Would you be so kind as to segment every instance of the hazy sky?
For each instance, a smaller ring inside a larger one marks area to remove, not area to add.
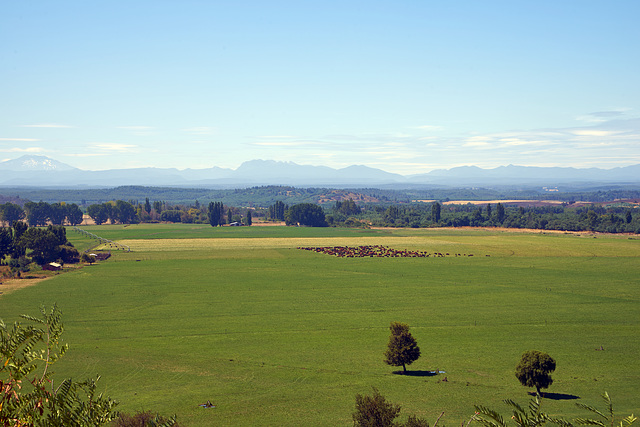
[[[143,167],[205,168],[215,166],[236,168],[246,160],[267,159],[336,167],[361,164],[407,175],[468,164],[488,168],[511,164],[610,168],[640,163],[640,1],[505,0],[323,1],[188,1],[5,1],[0,4],[0,161],[28,154],[44,155],[85,170]]]

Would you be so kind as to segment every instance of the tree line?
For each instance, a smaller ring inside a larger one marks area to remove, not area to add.
[[[260,218],[266,221],[283,221],[288,225],[317,226],[321,227],[328,226],[323,208],[318,205],[311,203],[300,203],[289,207],[281,201],[277,201],[267,208],[239,208],[227,205],[221,201],[212,201],[206,206],[201,205],[198,201],[190,205],[173,205],[167,202],[157,201],[151,202],[147,197],[144,204],[120,201],[89,205],[86,212],[96,224],[103,224],[108,221],[113,224],[119,223],[123,224],[145,222],[175,222],[209,224],[215,227],[227,224],[252,226],[254,218]]]
[[[271,185],[232,189],[182,188],[170,187],[122,186],[111,188],[77,189],[25,188],[6,188],[1,191],[5,196],[0,201],[39,200],[51,203],[63,200],[69,203],[76,203],[84,209],[91,204],[99,204],[110,200],[143,201],[146,197],[156,200],[163,200],[173,204],[189,204],[196,200],[206,201],[221,200],[232,206],[245,206],[259,208],[266,208],[279,200],[289,205],[301,203],[310,203],[323,204],[328,200],[332,201],[352,198],[357,204],[368,200],[374,203],[392,204],[397,203],[410,203],[414,200],[438,200],[444,202],[451,200],[557,200],[568,203],[578,200],[599,203],[620,199],[640,198],[640,189],[635,185],[598,189],[563,188],[561,192],[542,191],[538,188],[417,188],[360,188],[342,189],[322,187],[300,187]]]
[[[14,203],[8,202],[0,205],[0,220],[3,226],[12,224],[16,221],[20,221],[26,219],[29,224],[33,226],[43,226],[49,223],[56,225],[64,225],[62,224],[77,225],[83,222],[83,213],[79,206],[73,203],[69,204],[63,202],[50,204],[45,202],[28,202],[24,203],[24,207]]]
[[[220,225],[235,223],[250,226],[254,220],[283,221],[288,225],[349,227],[364,227],[368,226],[424,228],[431,227],[496,227],[570,231],[588,231],[612,233],[640,233],[640,209],[625,203],[605,205],[574,206],[568,203],[549,206],[517,206],[500,203],[453,205],[445,204],[438,201],[430,203],[356,203],[352,198],[332,204],[300,203],[289,206],[279,200],[266,208],[250,207],[239,208],[216,200],[204,206],[198,200],[190,204],[174,204],[164,201],[151,201],[146,197],[144,202],[116,200],[87,206],[86,212],[96,224],[127,224],[145,222],[175,222]],[[60,202],[51,204],[42,202],[25,202],[24,207],[8,202],[0,205],[0,219],[4,226],[24,219],[30,226],[58,225],[77,225],[82,223],[83,212],[77,204]]]
[[[501,203],[481,205],[468,204],[464,205],[444,205],[439,202],[414,204],[367,204],[348,214],[344,213],[343,204],[336,204],[327,210],[326,220],[330,226],[347,226],[356,227],[367,226],[420,228],[433,227],[496,227],[570,231],[588,231],[612,233],[640,233],[640,210],[629,204],[609,205],[594,204],[589,206],[573,207],[569,204],[553,206],[514,206]]]

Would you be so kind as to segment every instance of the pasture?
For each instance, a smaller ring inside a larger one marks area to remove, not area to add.
[[[132,252],[116,252],[108,261],[79,269],[0,297],[0,317],[12,323],[21,313],[38,314],[38,305],[57,303],[63,312],[69,351],[54,369],[57,376],[79,379],[100,374],[104,393],[120,401],[119,411],[149,410],[176,415],[187,425],[350,425],[356,394],[369,394],[374,386],[390,401],[402,404],[401,420],[412,412],[433,422],[444,410],[443,424],[456,425],[472,416],[474,403],[489,406],[506,415],[509,408],[501,402],[509,397],[525,405],[529,397],[513,374],[521,353],[532,348],[547,352],[558,361],[544,410],[569,417],[587,414],[574,406],[575,401],[600,406],[600,393],[608,391],[620,416],[639,412],[640,353],[640,240],[619,236],[525,233],[473,230],[370,230],[270,227],[214,228],[207,225],[88,226],[83,228],[105,238],[127,244]],[[423,356],[408,367],[412,375],[394,375],[398,369],[382,363],[391,321],[408,322]],[[473,257],[403,258],[340,258],[296,247],[381,245],[400,250],[473,254]],[[78,247],[88,247],[90,242],[68,228],[67,235]],[[217,407],[208,409],[197,406],[209,400]],[[430,375],[431,370],[443,370],[446,374]]]

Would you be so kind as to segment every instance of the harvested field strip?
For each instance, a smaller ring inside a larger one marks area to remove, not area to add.
[[[258,238],[254,239],[250,238],[241,239],[229,238],[207,239],[150,239],[124,240],[120,242],[130,247],[132,251],[202,250],[213,249],[221,249],[294,248],[306,246],[333,246],[338,245],[351,246],[356,245],[361,246],[379,244],[393,245],[395,247],[420,247],[438,245],[461,245],[462,243],[436,239],[426,239],[419,237],[377,237],[341,238],[272,238],[266,239]]]

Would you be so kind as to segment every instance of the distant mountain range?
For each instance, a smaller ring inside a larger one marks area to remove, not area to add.
[[[214,167],[203,169],[147,168],[116,169],[99,171],[81,170],[44,156],[25,155],[17,159],[0,162],[0,186],[9,187],[25,186],[40,187],[74,188],[78,187],[101,188],[128,185],[219,188],[239,188],[272,185],[288,185],[298,187],[370,188],[427,186],[452,187],[499,187],[530,186],[553,187],[561,185],[576,187],[603,185],[640,185],[640,164],[612,169],[556,167],[529,167],[509,165],[490,169],[468,166],[437,170],[423,174],[403,176],[360,165],[337,169],[324,166],[314,166],[268,160],[254,160],[246,162],[236,169]]]

